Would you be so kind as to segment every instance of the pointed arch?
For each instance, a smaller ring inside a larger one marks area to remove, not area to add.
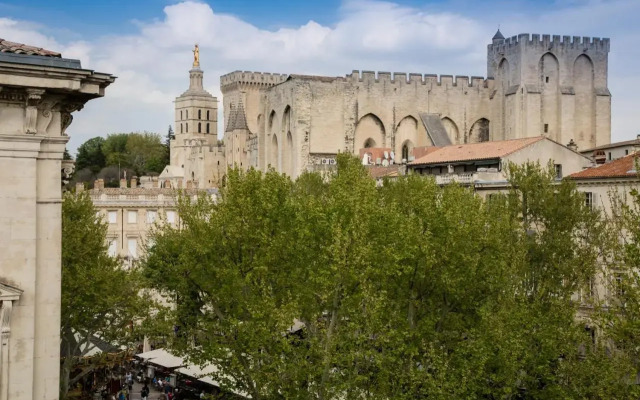
[[[409,161],[410,157],[412,156],[413,150],[415,146],[413,142],[408,139],[403,142],[402,143],[400,149],[400,161],[404,163],[405,162]],[[396,161],[398,159],[397,155],[396,157]]]
[[[257,118],[257,125],[258,133],[264,133],[264,119],[263,114],[259,114]]]
[[[284,109],[283,114],[281,126],[281,130],[284,134],[284,132],[289,132],[292,130],[291,127],[291,108],[288,104]]]
[[[396,129],[395,136],[395,143],[394,152],[395,158],[398,162],[404,158],[408,160],[408,157],[402,157],[404,146],[408,143],[410,143],[409,151],[411,152],[416,145],[426,145],[426,134],[424,140],[420,140],[418,129],[419,126],[418,121],[415,117],[409,115],[400,120]]]
[[[276,113],[273,109],[269,115],[267,129],[268,127],[268,133],[273,133],[276,131],[277,127],[275,126],[276,122]]]
[[[560,105],[559,90],[559,62],[556,56],[552,52],[547,52],[540,58],[539,65],[539,83],[541,90],[541,120],[542,134],[556,140],[561,140],[560,135],[559,109]]]
[[[450,139],[451,139],[452,143],[460,143],[460,137],[459,130],[457,125],[452,119],[448,117],[443,117],[441,121]]]
[[[295,176],[294,175],[294,145],[292,133],[289,131],[286,135],[284,142],[283,140],[282,159],[282,172],[286,174],[291,177]]]
[[[356,125],[354,137],[354,153],[358,154],[361,148],[366,147],[364,143],[368,143],[372,147],[380,147],[384,145],[385,131],[384,125],[378,116],[372,113],[368,113],[361,118]]]
[[[279,156],[278,139],[276,134],[274,133],[272,136],[269,154],[269,162],[270,166],[274,168],[277,171],[279,171]]]
[[[489,120],[485,118],[480,118],[473,124],[469,132],[468,143],[476,143],[485,142],[489,141],[490,125]]]
[[[592,60],[586,54],[582,54],[576,58],[573,66],[573,70],[575,97],[575,139],[579,148],[587,148],[595,146],[595,127],[594,114],[595,105],[594,82],[594,65]]]

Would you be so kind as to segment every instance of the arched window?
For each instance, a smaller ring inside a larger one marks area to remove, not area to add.
[[[185,123],[185,130],[187,134],[188,132],[188,123]]]
[[[181,109],[180,114],[180,118],[182,121],[183,117],[183,112]]]
[[[211,111],[207,110],[206,115],[206,119],[209,120],[210,120],[210,112]]]
[[[183,133],[183,125],[181,122],[180,127],[180,133]]]
[[[210,125],[208,122],[206,125],[206,133],[210,133]]]
[[[185,119],[188,119],[188,110],[185,111],[186,116]]]
[[[402,159],[407,160],[408,160],[409,156],[409,146],[406,144],[405,143],[402,147]]]
[[[198,126],[198,133],[201,133],[201,124],[199,121]]]
[[[198,119],[201,119],[201,110],[198,110]]]
[[[371,138],[370,138],[366,140],[364,144],[364,148],[372,148],[376,146],[376,145],[375,141]]]

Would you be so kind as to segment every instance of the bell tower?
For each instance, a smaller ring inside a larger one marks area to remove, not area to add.
[[[175,139],[171,140],[171,164],[185,169],[186,160],[191,152],[190,147],[206,145],[215,145],[217,141],[217,99],[203,88],[203,72],[200,67],[200,58],[199,47],[196,43],[193,51],[194,55],[192,68],[189,72],[189,89],[175,99]]]

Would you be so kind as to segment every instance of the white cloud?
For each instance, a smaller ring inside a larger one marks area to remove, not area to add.
[[[619,140],[634,135],[632,122],[638,88],[629,87],[630,78],[636,74],[633,68],[640,59],[640,50],[635,44],[640,32],[633,18],[640,12],[640,3],[623,0],[568,2],[540,6],[532,9],[501,12],[497,6],[489,13],[455,5],[455,11],[432,11],[374,0],[346,0],[341,7],[338,20],[331,26],[324,26],[312,20],[299,27],[265,31],[232,15],[220,14],[207,4],[191,1],[165,6],[163,20],[135,21],[136,33],[127,35],[113,34],[90,41],[63,42],[42,32],[52,32],[39,24],[0,18],[0,37],[62,52],[64,57],[80,58],[84,67],[114,74],[119,78],[108,88],[104,99],[91,101],[76,117],[70,128],[72,150],[90,137],[111,133],[144,130],[165,133],[168,125],[173,123],[172,100],[187,88],[193,43],[199,43],[201,50],[201,64],[205,72],[205,86],[215,95],[220,96],[218,76],[238,69],[286,73],[344,75],[354,69],[473,75],[486,75],[485,49],[498,24],[502,22],[502,31],[508,35],[526,32],[554,33],[576,35],[612,36],[612,52],[610,60],[610,87],[614,95],[613,140]]]

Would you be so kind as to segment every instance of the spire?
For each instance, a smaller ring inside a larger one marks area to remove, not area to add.
[[[235,108],[233,104],[231,104],[230,107],[228,118],[229,118],[225,132],[231,132],[234,130],[236,117],[236,113]]]
[[[227,126],[224,132],[231,132],[235,130],[248,130],[245,112],[242,100],[240,100],[236,108],[232,104],[230,107]]]
[[[492,40],[504,40],[505,38],[501,32],[499,28],[498,29],[496,33],[493,37]]]

